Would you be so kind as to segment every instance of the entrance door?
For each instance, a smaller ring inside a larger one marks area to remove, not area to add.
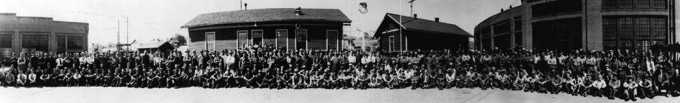
[[[307,49],[307,38],[308,40],[307,34],[307,30],[305,29],[301,29],[296,31],[296,49]]]

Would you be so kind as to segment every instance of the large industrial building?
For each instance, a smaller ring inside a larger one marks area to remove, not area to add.
[[[475,42],[475,48],[484,50],[495,49],[507,49],[515,47],[521,47],[529,49],[544,50],[573,50],[577,49],[592,50],[610,50],[619,49],[642,50],[649,50],[650,46],[658,44],[666,44],[673,43],[677,40],[675,19],[675,0],[522,0],[522,6],[512,7],[488,18],[477,25],[474,32]]]
[[[74,22],[58,21],[54,21],[53,18],[47,17],[32,17],[18,16],[14,13],[0,13],[0,56],[7,56],[13,54],[17,54],[21,52],[31,52],[35,51],[56,53],[75,52],[82,52],[87,51],[87,43],[89,24],[87,23]]]
[[[275,47],[285,49],[312,49],[316,50],[323,49],[339,49],[343,46],[341,42],[343,35],[343,26],[348,25],[352,21],[343,13],[337,9],[319,9],[297,8],[273,8],[269,9],[257,9],[229,11],[203,14],[199,15],[184,25],[183,28],[188,28],[190,41],[188,44],[190,50],[213,50],[236,49],[245,47],[248,45],[254,45]]]

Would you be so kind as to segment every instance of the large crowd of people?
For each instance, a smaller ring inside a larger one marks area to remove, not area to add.
[[[405,88],[416,89],[474,88],[512,90],[553,94],[565,93],[577,96],[592,96],[630,100],[641,98],[652,98],[656,96],[677,96],[680,92],[680,75],[677,69],[680,65],[678,54],[669,52],[605,51],[537,51],[517,50],[495,51],[424,51],[390,52],[291,50],[262,47],[245,49],[217,51],[122,52],[65,53],[59,54],[34,52],[28,53],[20,53],[1,58],[2,68],[0,75],[0,85],[12,87],[43,87],[88,86],[150,88],[173,88],[197,86],[207,88],[243,88],[297,89],[312,88],[335,89],[365,89],[374,88],[401,89]]]

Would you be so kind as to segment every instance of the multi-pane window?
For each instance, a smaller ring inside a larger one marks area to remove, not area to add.
[[[288,30],[284,29],[278,29],[280,30],[276,30],[277,39],[276,40],[277,43],[276,44],[278,48],[287,48],[288,46]]]
[[[261,30],[252,30],[252,44],[255,45],[263,45],[263,31]]]
[[[205,43],[206,47],[204,47],[208,50],[215,50],[215,44],[216,46],[215,39],[215,32],[206,32],[205,35],[206,45]]]
[[[609,49],[607,50],[616,49],[617,47],[617,26],[617,22],[619,22],[615,19],[604,19],[603,22],[603,43],[604,49]]]
[[[307,49],[307,30],[305,29],[299,29],[297,30],[296,31],[296,48],[299,49]]]
[[[656,44],[665,44],[667,38],[666,19],[662,17],[636,17],[607,17],[603,18],[603,38],[604,48],[609,50],[614,49],[628,49],[649,50],[649,47]]]
[[[662,18],[652,18],[651,21],[652,25],[651,26],[651,33],[655,40],[656,39],[664,39],[668,38],[666,36],[666,19]]]
[[[651,4],[652,8],[662,9],[666,8],[666,5],[667,1],[665,0],[651,0]]]
[[[12,40],[13,34],[7,33],[0,33],[0,48],[12,48]]]
[[[604,10],[622,9],[626,10],[639,9],[665,9],[666,7],[667,1],[665,0],[603,0],[602,3],[602,8],[606,9]]]
[[[327,49],[338,49],[339,45],[338,47],[338,34],[339,34],[337,30],[328,30],[327,33]]]
[[[603,8],[617,8],[618,7],[617,4],[618,6],[617,0],[603,0],[602,2]]]
[[[240,30],[242,31],[237,31],[237,37],[238,47],[241,48],[245,48],[245,46],[247,46],[249,41],[248,38],[248,31],[246,30]]]
[[[649,8],[650,6],[650,0],[635,0],[635,8]]]
[[[628,9],[633,8],[634,0],[619,0],[618,2],[619,8]]]
[[[634,29],[633,19],[630,17],[627,17],[619,19],[619,35],[620,33],[619,38],[622,39],[633,39]]]
[[[67,39],[65,35],[58,35],[56,36],[57,40],[57,53],[62,53],[66,52],[66,39]]]
[[[38,34],[24,34],[22,37],[22,47],[25,48],[35,49],[37,51],[49,52],[48,40],[48,35]]]
[[[83,49],[84,45],[83,46],[84,42],[83,36],[68,36],[67,43],[68,50],[69,49],[73,49],[78,50]]]
[[[650,27],[649,18],[636,18],[635,21],[635,34],[636,32],[637,39],[650,39]]]

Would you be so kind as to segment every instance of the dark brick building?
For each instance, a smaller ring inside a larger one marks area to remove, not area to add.
[[[488,50],[493,48],[506,49],[518,46],[523,48],[543,50],[572,50],[576,49],[599,50],[627,49],[634,50],[649,50],[650,46],[657,44],[667,44],[677,42],[675,7],[675,0],[522,0],[522,5],[505,10],[488,18],[475,27],[475,48]]]
[[[270,9],[256,9],[232,11],[221,12],[202,14],[185,24],[182,28],[188,28],[190,41],[188,44],[190,50],[214,50],[235,49],[243,47],[246,45],[265,45],[279,48],[292,49],[339,49],[342,47],[341,43],[344,25],[348,25],[351,21],[347,16],[337,9],[278,8],[272,8]]]
[[[88,35],[89,27],[88,23],[58,21],[54,21],[53,18],[45,17],[30,17],[18,16],[14,13],[0,13],[0,56],[12,55],[12,53],[29,52],[35,51],[59,53],[72,52],[82,52],[87,51]]]
[[[469,38],[473,36],[456,25],[440,22],[438,17],[434,20],[430,20],[414,17],[404,16],[395,14],[387,13],[376,31],[374,37],[378,37],[380,46],[379,46],[378,50],[387,51],[432,50],[443,50],[447,49],[452,50],[469,49]]]

